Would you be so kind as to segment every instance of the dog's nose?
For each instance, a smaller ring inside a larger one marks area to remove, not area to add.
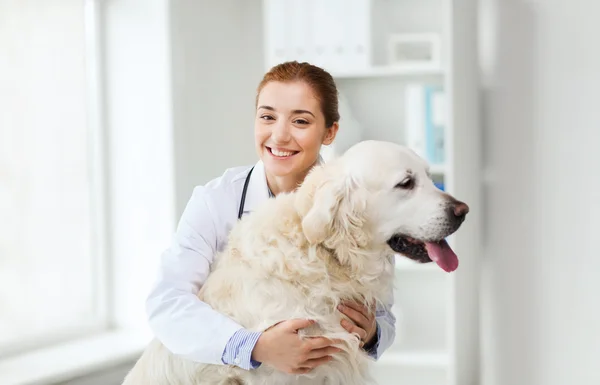
[[[452,208],[454,216],[458,217],[459,218],[465,217],[466,215],[469,211],[469,206],[463,202],[457,201],[453,203]]]

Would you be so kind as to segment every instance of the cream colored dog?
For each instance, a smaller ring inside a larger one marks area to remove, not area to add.
[[[342,328],[340,324],[342,314],[335,309],[341,301],[350,299],[363,301],[368,304],[388,301],[392,288],[394,252],[422,262],[434,261],[447,272],[458,268],[458,259],[443,239],[458,230],[469,208],[436,188],[429,177],[426,163],[412,151],[399,145],[386,142],[366,141],[353,146],[342,156],[313,169],[295,193],[281,194],[238,222],[230,234],[227,248],[217,257],[210,275],[198,294],[201,299],[248,329],[262,331],[281,321],[293,318],[309,318],[318,321],[313,327],[300,330],[299,335],[322,336],[340,340],[341,352],[334,354],[334,359],[303,375],[285,374],[263,364],[257,369],[248,371],[232,366],[198,364],[173,355],[157,341],[152,342],[125,380],[124,385],[185,385],[214,384],[273,385],[299,384],[362,385],[369,382],[368,367],[369,357],[359,346],[359,339]]]

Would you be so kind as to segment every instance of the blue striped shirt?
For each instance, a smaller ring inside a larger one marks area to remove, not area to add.
[[[255,345],[262,333],[263,332],[253,332],[246,329],[239,329],[229,340],[225,348],[222,359],[225,364],[240,366],[240,368],[248,370],[257,368],[261,365],[258,361],[252,360],[251,355]]]

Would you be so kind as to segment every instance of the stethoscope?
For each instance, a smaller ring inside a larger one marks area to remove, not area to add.
[[[242,192],[240,203],[240,205],[238,215],[238,220],[241,219],[244,211],[245,200],[249,182],[250,181],[250,177],[254,168],[253,166],[246,177]]]

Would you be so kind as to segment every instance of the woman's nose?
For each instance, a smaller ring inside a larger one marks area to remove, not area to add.
[[[291,137],[290,132],[290,128],[287,122],[282,121],[278,121],[273,127],[272,138],[278,143],[285,143],[289,141]]]

